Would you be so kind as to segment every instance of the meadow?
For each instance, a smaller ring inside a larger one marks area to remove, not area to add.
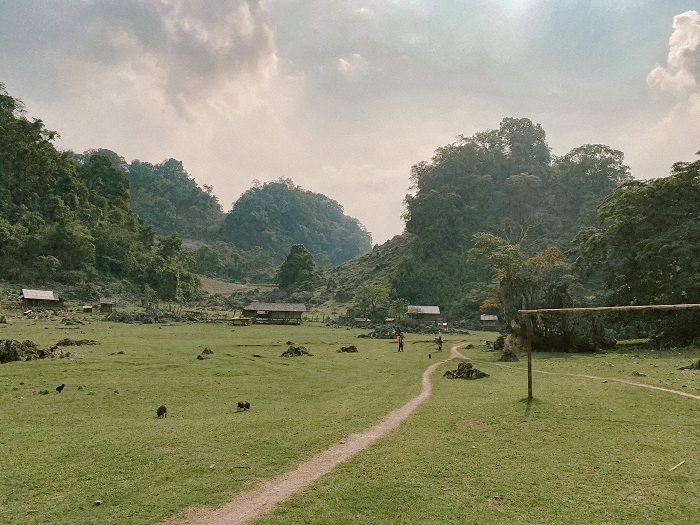
[[[220,505],[236,493],[292,468],[349,434],[367,428],[420,392],[420,375],[439,355],[425,335],[407,335],[405,353],[397,353],[395,342],[356,337],[364,330],[331,328],[319,325],[234,327],[224,324],[127,325],[107,322],[88,315],[89,323],[75,327],[52,321],[15,320],[0,326],[0,339],[31,339],[43,348],[61,339],[95,339],[99,345],[74,347],[75,358],[0,364],[0,524],[154,524],[191,506]],[[699,436],[700,400],[614,382],[618,378],[700,395],[700,372],[676,370],[698,357],[698,349],[660,352],[631,348],[593,355],[534,354],[534,401],[526,402],[526,363],[497,363],[498,353],[485,352],[481,342],[494,334],[476,332],[467,336],[447,336],[446,347],[472,341],[474,348],[461,351],[490,377],[476,381],[446,380],[441,375],[457,362],[444,363],[433,377],[433,394],[395,433],[366,450],[257,523],[380,524],[472,523],[487,524],[550,523],[700,523],[700,463],[693,455]],[[307,347],[313,357],[282,358],[288,340]],[[168,406],[168,418],[157,420],[155,412],[160,403]],[[250,412],[236,412],[237,400],[251,401]],[[339,347],[357,345],[359,353],[337,353]],[[196,360],[206,346],[214,352],[208,359]],[[67,386],[60,395],[53,389],[63,382]]]

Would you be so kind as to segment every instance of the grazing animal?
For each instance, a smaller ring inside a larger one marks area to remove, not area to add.
[[[247,401],[239,401],[237,404],[237,411],[246,410],[250,410],[250,403]]]
[[[161,405],[157,410],[157,417],[160,418],[166,418],[167,416],[167,409],[165,405]]]
[[[58,393],[61,393],[65,387],[66,385],[64,384],[62,384],[55,388]]]
[[[428,354],[429,359],[433,358],[432,357],[432,355],[430,354]]]

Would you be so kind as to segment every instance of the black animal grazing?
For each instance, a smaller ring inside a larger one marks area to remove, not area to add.
[[[160,418],[166,418],[167,416],[167,409],[165,405],[161,405],[157,410],[157,417]]]
[[[64,384],[62,384],[55,388],[58,393],[61,393],[65,387],[66,385]]]
[[[239,401],[237,404],[237,411],[246,410],[250,410],[250,403],[247,401]]]

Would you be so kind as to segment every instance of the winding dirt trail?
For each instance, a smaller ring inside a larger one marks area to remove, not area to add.
[[[450,358],[432,364],[422,375],[422,389],[419,395],[413,398],[401,407],[391,412],[375,425],[361,432],[349,436],[302,464],[298,468],[267,481],[255,488],[241,493],[224,506],[216,509],[188,509],[183,518],[168,520],[162,525],[243,525],[273,511],[276,507],[304,490],[322,476],[329,473],[338,465],[350,459],[367,448],[376,441],[398,428],[400,424],[430,396],[432,389],[430,378],[438,366],[452,359],[465,358],[458,350],[459,344],[451,347]]]

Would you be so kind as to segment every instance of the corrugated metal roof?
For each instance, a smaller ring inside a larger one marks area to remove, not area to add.
[[[280,311],[287,312],[306,312],[306,308],[305,304],[293,303],[270,303],[254,302],[243,308],[244,310],[257,311],[280,312]]]
[[[59,299],[57,295],[54,291],[40,290],[22,289],[22,293],[20,297],[25,299],[34,300],[41,300],[58,301]]]
[[[498,316],[496,315],[485,314],[481,314],[480,318],[482,322],[483,321],[498,321]]]
[[[409,314],[434,314],[439,315],[440,311],[439,306],[427,306],[409,305],[407,312]]]
[[[114,298],[108,297],[103,297],[101,298],[100,299],[100,304],[116,304],[116,300]]]

